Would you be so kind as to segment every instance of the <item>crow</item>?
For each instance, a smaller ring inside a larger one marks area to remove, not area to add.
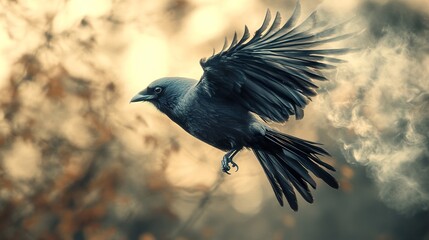
[[[320,156],[329,156],[328,152],[322,148],[321,144],[301,139],[278,131],[265,123],[272,122],[286,122],[293,114],[297,120],[303,118],[303,109],[316,94],[317,85],[312,80],[328,80],[321,70],[334,68],[337,63],[345,62],[335,56],[349,52],[350,48],[317,48],[323,44],[348,38],[352,34],[336,34],[344,23],[329,27],[326,22],[317,21],[315,12],[298,25],[297,20],[300,14],[300,4],[298,1],[291,16],[282,26],[279,11],[272,22],[269,8],[262,25],[251,39],[247,25],[240,39],[235,32],[231,45],[226,39],[221,51],[207,59],[201,59],[200,64],[205,71],[199,81],[193,79],[178,77],[167,77],[156,80],[132,98],[131,102],[148,101],[190,134],[206,143],[226,152],[221,162],[222,171],[229,174],[231,167],[238,169],[238,165],[232,159],[243,148],[251,149],[261,165],[272,187],[279,204],[283,207],[283,195],[294,212],[298,210],[297,199],[294,188],[309,204],[314,201],[308,185],[315,189],[316,184],[309,171],[336,190],[340,186],[336,180],[327,170],[335,171],[334,167],[321,160]]]

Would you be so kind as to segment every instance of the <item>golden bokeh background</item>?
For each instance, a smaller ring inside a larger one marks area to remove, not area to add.
[[[291,14],[296,1],[276,0],[122,0],[48,0],[0,0],[0,239],[352,239],[429,239],[428,133],[428,67],[429,5],[426,0],[401,1],[397,0],[302,1],[302,16],[307,16],[316,8],[322,17],[336,23],[355,16],[357,20],[348,25],[344,32],[365,29],[364,33],[337,45],[359,47],[362,51],[343,57],[349,62],[328,73],[332,81],[321,84],[320,93],[306,109],[306,117],[300,121],[292,120],[276,127],[302,138],[322,142],[334,157],[325,159],[336,167],[341,189],[337,191],[321,184],[315,192],[315,203],[311,205],[300,200],[300,210],[296,212],[278,205],[260,166],[250,152],[242,151],[237,159],[241,170],[229,176],[220,174],[220,161],[224,153],[193,138],[148,104],[129,104],[129,99],[153,80],[166,76],[180,76],[198,79],[202,73],[198,60],[212,54],[213,48],[221,49],[225,35],[231,39],[234,32],[242,33],[245,24],[254,32],[261,24],[267,8],[281,12],[284,20]]]

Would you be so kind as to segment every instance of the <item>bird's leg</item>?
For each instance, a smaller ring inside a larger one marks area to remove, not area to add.
[[[236,168],[236,173],[239,169],[239,168],[237,164],[233,161],[233,157],[239,152],[239,149],[235,149],[231,150],[225,154],[221,162],[222,171],[230,175],[229,170],[232,168],[228,165],[231,164],[231,166]]]

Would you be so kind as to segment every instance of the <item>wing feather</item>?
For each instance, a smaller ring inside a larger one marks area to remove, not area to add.
[[[352,37],[355,33],[337,34],[348,21],[343,22],[337,25],[331,26],[326,22],[318,19],[315,11],[302,22],[297,25],[301,7],[298,1],[291,17],[281,26],[281,14],[277,12],[272,22],[270,10],[267,10],[263,23],[251,39],[247,25],[245,26],[243,35],[239,41],[236,31],[230,44],[226,39],[221,51],[207,59],[202,59],[200,63],[204,71],[203,75],[197,87],[213,97],[219,97],[237,101],[244,107],[264,119],[279,122],[285,122],[293,114],[298,120],[303,117],[305,107],[316,93],[317,85],[314,80],[324,81],[328,79],[323,75],[323,70],[336,68],[336,64],[344,62],[336,56],[344,54],[354,50],[347,48],[328,49],[319,47],[327,43],[338,41]]]

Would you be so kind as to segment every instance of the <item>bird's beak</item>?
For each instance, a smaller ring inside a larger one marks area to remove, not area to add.
[[[142,93],[140,93],[136,95],[130,100],[130,104],[132,102],[137,102],[150,100],[155,98],[155,96],[154,95],[150,95]]]

